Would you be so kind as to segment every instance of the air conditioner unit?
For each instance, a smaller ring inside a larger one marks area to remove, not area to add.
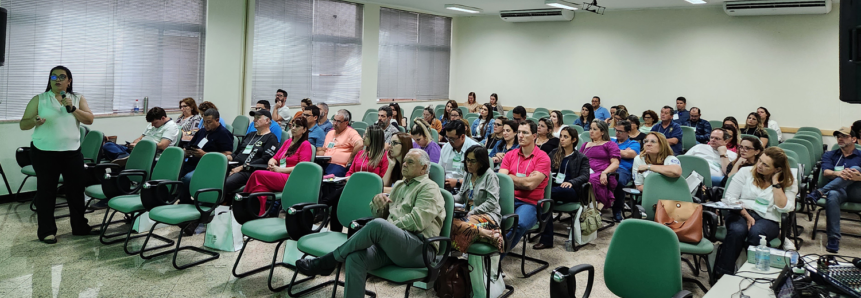
[[[832,0],[765,0],[763,1],[732,1],[724,2],[724,11],[731,16],[752,16],[775,15],[817,14],[826,14],[830,12],[832,8]]]
[[[574,13],[572,10],[562,9],[535,9],[533,10],[518,10],[500,11],[500,16],[504,21],[511,22],[533,22],[556,21],[571,21],[574,17]]]

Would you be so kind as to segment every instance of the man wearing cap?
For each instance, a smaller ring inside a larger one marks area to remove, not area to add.
[[[826,249],[829,253],[837,253],[839,248],[839,242],[841,238],[840,227],[840,205],[848,199],[846,190],[854,181],[861,181],[861,151],[857,150],[854,145],[857,139],[856,133],[847,127],[843,127],[839,130],[834,132],[839,148],[833,151],[826,152],[822,157],[822,167],[824,178],[832,180],[823,187],[811,191],[807,198],[815,200],[826,197],[825,209],[827,218],[826,229],[828,238]]]
[[[228,156],[228,160],[238,162],[238,164],[231,164],[224,186],[228,198],[232,198],[230,193],[245,185],[254,170],[258,168],[253,165],[258,165],[265,169],[269,160],[273,157],[278,150],[280,142],[276,138],[275,134],[270,131],[270,126],[274,121],[271,120],[271,114],[266,108],[249,113],[254,117],[252,125],[256,128],[255,131],[247,134],[234,152]]]
[[[281,142],[282,131],[281,127],[277,121],[270,121],[271,123],[269,126],[269,130],[276,138],[279,143]],[[264,110],[268,112],[270,111],[270,104],[268,100],[259,100],[255,107],[255,111],[259,111]],[[250,123],[248,128],[246,132],[249,133],[256,132],[257,130],[255,123]],[[248,113],[254,118],[254,111]],[[269,117],[270,120],[273,118]]]

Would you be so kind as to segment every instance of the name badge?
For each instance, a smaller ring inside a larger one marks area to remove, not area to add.
[[[676,120],[680,119],[679,118],[678,114],[674,114],[676,115],[673,115],[673,119]]]
[[[833,168],[835,169],[833,170],[838,172],[844,170],[845,167],[843,166],[836,166]]]
[[[281,167],[285,167],[286,163],[286,158],[282,159],[281,158],[280,165]]]
[[[526,177],[526,174],[522,173],[518,173],[517,172],[516,177]]]
[[[558,184],[562,184],[564,181],[565,175],[562,173],[558,173],[556,174],[555,183]]]
[[[251,151],[253,147],[253,146],[254,145],[250,144],[245,147],[245,148],[242,152],[242,154],[249,154]]]
[[[590,167],[589,171],[590,175],[593,174],[594,174],[594,169],[593,171]]]
[[[202,149],[207,143],[208,141],[208,139],[204,138],[200,140],[197,146]]]
[[[327,148],[329,149],[334,148],[335,144],[334,142],[331,142],[327,144]]]
[[[766,199],[762,198],[756,198],[755,203],[753,208],[754,210],[763,214],[767,213],[769,204],[770,204]]]

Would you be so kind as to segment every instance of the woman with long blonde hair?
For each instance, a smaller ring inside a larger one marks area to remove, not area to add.
[[[634,158],[632,168],[635,185],[638,191],[643,191],[643,185],[645,177],[654,172],[669,177],[680,177],[682,173],[681,163],[673,154],[673,152],[666,138],[661,134],[657,132],[651,132],[643,139],[643,149],[640,155]]]

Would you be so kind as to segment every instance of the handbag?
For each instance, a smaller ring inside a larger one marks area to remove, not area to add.
[[[675,232],[681,242],[698,244],[703,239],[703,220],[702,216],[703,210],[701,204],[690,202],[667,200],[659,200],[656,205],[655,222],[668,226]]]
[[[584,206],[582,212],[579,217],[580,226],[580,230],[581,236],[586,236],[590,235],[598,230],[602,226],[601,219],[601,214],[598,208],[596,199],[593,191],[588,191],[588,200]]]

